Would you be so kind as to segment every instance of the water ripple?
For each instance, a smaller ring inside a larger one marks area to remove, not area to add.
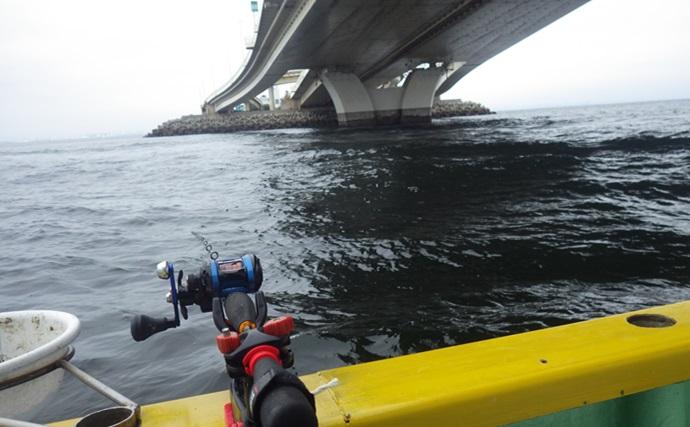
[[[576,321],[686,299],[690,272],[690,101],[675,102],[542,110],[437,120],[431,128],[286,130],[151,139],[131,138],[0,144],[0,154],[14,166],[0,169],[1,269],[4,280],[0,311],[30,308],[51,308],[76,313],[85,325],[77,344],[77,364],[141,403],[223,389],[227,385],[209,317],[193,309],[187,325],[135,345],[129,336],[129,318],[138,311],[156,316],[171,315],[164,301],[165,283],[156,280],[152,269],[164,257],[191,271],[208,257],[193,233],[203,234],[224,257],[255,251],[262,259],[271,314],[295,313],[300,331],[293,344],[299,373],[367,361]],[[67,381],[63,392],[33,417],[39,422],[72,416],[98,404],[80,385]]]

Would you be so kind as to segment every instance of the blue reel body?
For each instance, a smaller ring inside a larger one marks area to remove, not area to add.
[[[262,270],[258,258],[253,255],[245,255],[239,259],[221,260],[212,260],[209,265],[209,270],[214,296],[221,297],[226,297],[234,292],[251,293],[255,293],[260,289],[263,278]]]

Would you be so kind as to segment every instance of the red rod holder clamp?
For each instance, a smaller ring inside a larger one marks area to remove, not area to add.
[[[244,427],[244,423],[242,421],[236,420],[234,416],[232,403],[225,403],[224,407],[225,427]]]
[[[272,346],[268,345],[261,345],[252,349],[244,356],[243,360],[243,364],[245,371],[249,376],[253,376],[254,369],[257,362],[264,357],[268,357],[274,360],[277,364],[282,366],[282,362],[279,356],[280,353],[278,349]]]
[[[263,331],[264,333],[278,337],[289,335],[294,329],[294,320],[292,316],[282,316],[275,319],[270,320],[263,325]]]
[[[221,353],[226,354],[232,353],[235,349],[239,347],[240,343],[240,339],[239,335],[235,332],[230,332],[228,333],[224,333],[217,335],[216,340],[217,346]]]

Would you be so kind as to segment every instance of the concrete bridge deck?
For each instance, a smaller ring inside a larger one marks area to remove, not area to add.
[[[417,122],[430,120],[430,111],[434,98],[448,90],[463,77],[485,61],[585,3],[586,0],[334,0],[265,0],[254,50],[244,67],[237,76],[209,97],[204,108],[206,112],[226,112],[272,86],[291,70],[308,70],[301,74],[293,98],[295,107],[304,108],[334,104],[342,125],[368,124],[375,122]]]

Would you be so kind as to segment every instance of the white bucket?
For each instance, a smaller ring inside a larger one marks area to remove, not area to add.
[[[80,322],[74,315],[57,311],[33,310],[0,313],[0,388],[16,382],[47,369],[68,355],[70,345],[79,334]],[[0,416],[13,417],[26,413],[37,406],[58,388],[64,372],[60,368],[34,379],[0,390]]]

